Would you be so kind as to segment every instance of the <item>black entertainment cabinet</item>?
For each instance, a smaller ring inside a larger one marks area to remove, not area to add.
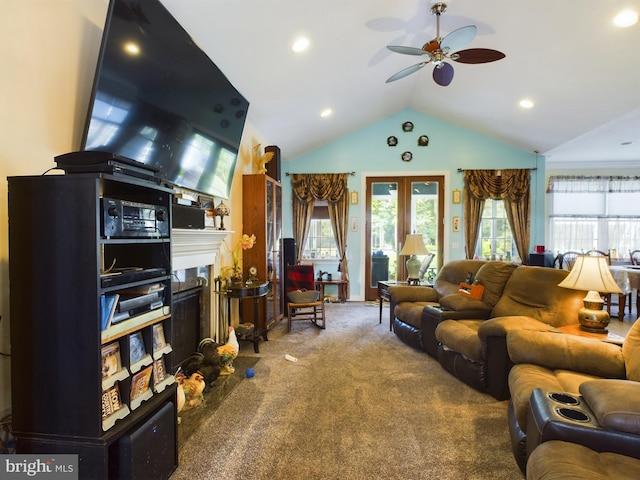
[[[171,304],[171,212],[172,190],[149,181],[132,177],[102,173],[76,173],[72,174],[9,178],[9,251],[11,320],[13,429],[18,453],[57,454],[79,454],[79,478],[167,478],[177,466],[177,433],[176,388],[171,355],[172,329]],[[132,204],[152,205],[169,227],[158,234],[129,232],[116,237],[105,235],[102,204],[105,197]],[[101,298],[120,292],[145,292],[158,289],[163,293],[148,309],[132,310],[129,317],[102,330]],[[132,274],[120,282],[103,274],[114,262],[115,268],[136,267]],[[135,359],[132,344],[141,339],[146,349],[141,360]],[[110,349],[119,349],[120,363],[105,352]],[[165,342],[154,343],[154,338],[162,329]],[[140,377],[141,372],[151,373],[148,385]],[[121,401],[111,402],[116,387]]]

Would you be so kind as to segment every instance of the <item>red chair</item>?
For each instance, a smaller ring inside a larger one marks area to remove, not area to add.
[[[315,325],[322,329],[325,329],[326,321],[324,303],[323,299],[319,299],[319,291],[316,290],[314,271],[314,265],[309,265],[298,264],[286,266],[285,289],[286,297],[285,301],[286,305],[289,333],[293,321],[302,320],[309,320]]]

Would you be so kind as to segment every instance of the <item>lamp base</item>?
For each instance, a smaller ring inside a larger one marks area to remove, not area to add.
[[[606,328],[610,322],[610,318],[609,313],[605,310],[597,310],[585,308],[581,308],[578,312],[578,317],[580,325],[580,329],[586,331],[594,333],[608,333]]]
[[[420,282],[419,278],[414,278],[408,277],[407,280],[408,285],[419,285],[420,283]]]

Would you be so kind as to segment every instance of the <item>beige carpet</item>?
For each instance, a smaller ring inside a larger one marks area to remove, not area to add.
[[[307,322],[294,323],[292,333],[287,333],[284,322],[270,332],[269,342],[261,342],[255,378],[243,380],[189,439],[179,452],[179,466],[171,479],[288,479],[456,479],[523,479],[511,454],[507,425],[507,402],[499,402],[468,387],[444,371],[434,359],[403,344],[388,328],[388,305],[383,312],[383,324],[378,324],[378,306],[357,302],[327,305],[327,329],[321,331]],[[250,344],[242,344],[240,356],[256,356]],[[285,361],[285,353],[297,357],[297,362]]]

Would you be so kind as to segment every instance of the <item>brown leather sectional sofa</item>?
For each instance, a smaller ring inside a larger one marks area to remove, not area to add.
[[[442,268],[432,289],[425,287],[391,287],[390,292],[394,318],[394,331],[403,341],[436,357],[445,369],[475,389],[488,393],[500,400],[509,398],[507,378],[512,364],[507,353],[506,342],[507,332],[518,329],[543,330],[574,323],[586,292],[557,287],[569,272],[548,268],[524,266],[494,261],[458,260],[449,263]],[[470,271],[474,280],[485,288],[481,301],[458,294],[459,284],[465,281]]]
[[[597,340],[560,333],[558,327],[577,323],[577,312],[586,293],[556,286],[568,275],[564,270],[471,260],[457,260],[444,265],[433,287],[407,286],[390,288],[394,331],[401,340],[436,357],[444,368],[469,385],[503,400],[510,397],[508,420],[514,458],[529,480],[540,480],[552,478],[576,478],[576,472],[586,472],[584,478],[639,478],[640,468],[640,321],[632,327],[622,346]],[[469,272],[486,289],[481,300],[472,299],[458,293],[459,284],[466,281]],[[565,396],[578,400],[576,406],[557,404],[553,393],[565,402]],[[569,419],[560,416],[558,408],[569,409]],[[572,419],[572,410],[578,411],[576,419]],[[584,413],[589,419],[578,418]]]

